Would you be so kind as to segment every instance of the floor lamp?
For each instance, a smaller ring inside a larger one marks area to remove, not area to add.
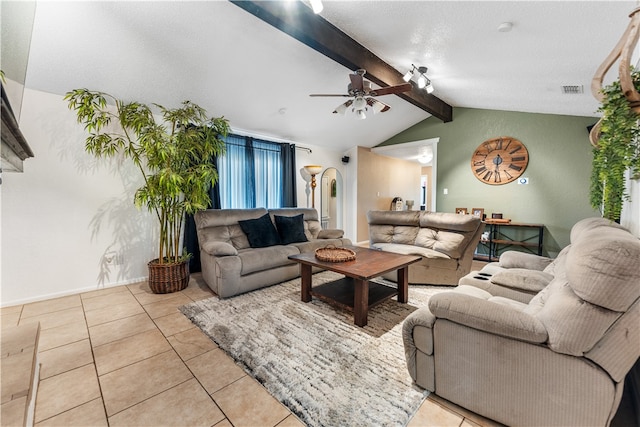
[[[320,173],[322,170],[322,166],[316,165],[307,165],[305,166],[304,167],[305,171],[311,176],[311,192],[312,208],[315,208],[315,201],[316,175]]]

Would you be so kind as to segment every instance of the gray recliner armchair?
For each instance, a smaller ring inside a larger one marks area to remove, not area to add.
[[[622,397],[624,377],[640,356],[640,241],[620,226],[601,219],[588,219],[575,224],[570,247],[557,261],[555,274],[548,284],[527,303],[496,295],[478,287],[462,285],[454,290],[434,295],[427,306],[412,313],[403,323],[403,336],[408,369],[416,384],[444,398],[484,416],[508,425],[531,426],[608,426]]]

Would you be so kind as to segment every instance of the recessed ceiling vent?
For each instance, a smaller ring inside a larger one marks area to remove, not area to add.
[[[560,88],[562,88],[562,93],[565,94],[582,94],[584,91],[583,85],[564,85]]]

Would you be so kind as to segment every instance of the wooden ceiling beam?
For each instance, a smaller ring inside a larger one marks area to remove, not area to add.
[[[301,2],[255,1],[243,1],[229,0],[234,4],[351,70],[362,68],[366,70],[366,78],[382,87],[404,83],[402,74],[336,27],[318,15],[314,14],[312,10]],[[452,122],[452,107],[437,97],[418,88],[416,84],[412,82],[413,88],[411,92],[404,92],[396,95],[445,122]]]

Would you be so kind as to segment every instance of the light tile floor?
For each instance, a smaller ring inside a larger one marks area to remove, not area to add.
[[[40,350],[41,376],[36,403],[35,422],[36,426],[268,426],[302,426],[301,422],[285,407],[270,395],[259,383],[249,376],[185,317],[177,309],[180,305],[214,296],[198,274],[193,274],[189,287],[180,292],[162,295],[152,294],[146,282],[110,288],[44,301],[0,309],[2,326],[24,324],[37,321],[41,323]],[[493,422],[456,406],[435,396],[430,396],[412,419],[409,426],[496,426]]]

